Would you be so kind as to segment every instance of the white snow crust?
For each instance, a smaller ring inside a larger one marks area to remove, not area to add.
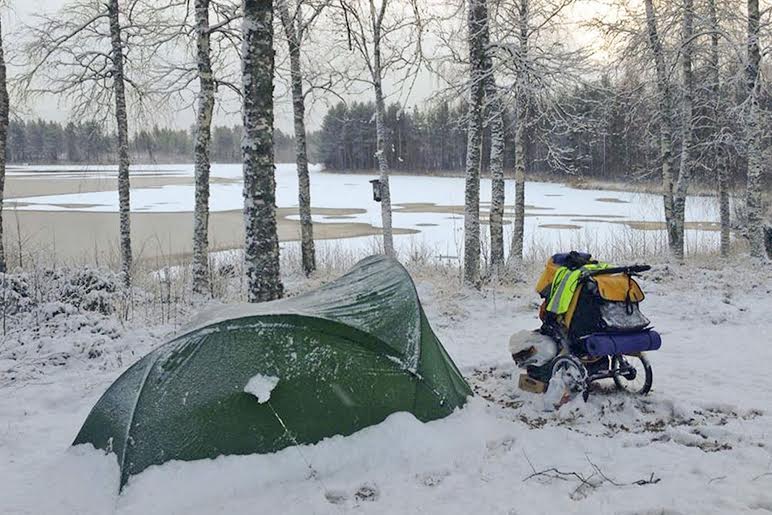
[[[259,403],[264,403],[269,401],[273,390],[277,385],[279,381],[279,378],[272,376],[268,376],[257,374],[250,379],[244,388],[244,391],[251,394],[256,397]]]
[[[738,264],[658,265],[641,281],[647,297],[641,308],[663,335],[663,349],[648,354],[654,370],[654,389],[646,399],[617,393],[611,384],[598,384],[586,404],[578,397],[554,412],[543,412],[543,396],[517,390],[518,369],[513,365],[506,342],[512,333],[537,327],[535,276],[522,283],[480,291],[452,289],[444,279],[419,281],[419,294],[432,327],[477,394],[466,406],[447,418],[423,424],[407,413],[395,413],[383,422],[347,437],[335,436],[314,445],[291,447],[270,455],[228,456],[192,462],[168,462],[133,477],[119,496],[117,458],[87,446],[69,447],[95,401],[132,361],[112,359],[131,346],[139,357],[152,345],[138,344],[132,328],[118,333],[114,344],[101,346],[100,367],[84,367],[77,356],[45,368],[45,374],[30,373],[41,362],[27,343],[16,361],[5,351],[0,375],[0,514],[174,514],[197,515],[220,513],[338,514],[342,513],[513,514],[756,514],[772,512],[772,374],[768,373],[772,349],[772,265],[743,262]],[[62,347],[74,348],[83,331],[66,331],[63,323],[57,337]],[[142,341],[163,342],[162,330],[148,328]],[[554,470],[581,475],[556,477]],[[18,344],[6,338],[0,347]]]

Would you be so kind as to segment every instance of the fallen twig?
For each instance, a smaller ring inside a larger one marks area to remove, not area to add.
[[[586,459],[594,471],[593,473],[587,476],[575,471],[563,471],[555,467],[537,471],[523,449],[523,454],[532,471],[532,473],[525,477],[522,481],[527,481],[535,477],[544,477],[566,481],[574,479],[580,483],[571,495],[572,499],[583,488],[595,489],[605,483],[617,487],[650,485],[659,483],[662,480],[653,473],[647,478],[640,479],[629,483],[621,483],[609,477],[586,455]]]

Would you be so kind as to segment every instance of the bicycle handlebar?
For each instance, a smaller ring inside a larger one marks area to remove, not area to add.
[[[590,277],[598,275],[603,275],[621,273],[625,273],[629,275],[634,275],[651,270],[651,265],[631,265],[627,266],[613,267],[583,272],[583,277]]]

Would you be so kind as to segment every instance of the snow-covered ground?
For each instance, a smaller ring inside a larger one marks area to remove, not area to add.
[[[642,309],[663,334],[663,349],[650,355],[654,370],[654,389],[647,398],[633,398],[604,387],[592,394],[588,403],[577,400],[552,413],[543,412],[540,397],[516,390],[517,371],[507,354],[507,338],[512,332],[537,326],[533,276],[525,283],[478,292],[457,289],[447,280],[419,276],[419,292],[433,328],[478,395],[449,418],[423,425],[403,412],[347,438],[335,437],[314,445],[286,449],[273,455],[230,457],[153,467],[132,479],[121,495],[117,495],[118,471],[114,457],[90,449],[68,447],[92,405],[123,369],[171,332],[175,325],[118,327],[117,337],[101,344],[93,360],[74,350],[70,359],[42,368],[33,348],[18,363],[8,360],[7,340],[0,344],[0,474],[0,513],[59,514],[360,513],[630,514],[763,513],[772,511],[772,266],[745,264],[732,266],[658,265],[642,283],[648,296]],[[103,322],[72,321],[73,327],[60,328],[59,345],[75,347],[90,338],[84,328],[102,326]]]

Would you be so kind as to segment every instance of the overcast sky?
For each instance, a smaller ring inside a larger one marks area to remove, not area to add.
[[[5,15],[3,21],[3,34],[11,34],[24,24],[34,22],[33,13],[54,12],[66,4],[66,0],[10,0],[11,8]],[[572,18],[576,20],[571,34],[566,34],[566,38],[572,40],[581,45],[591,43],[597,35],[579,28],[581,22],[602,13],[604,7],[598,2],[584,0],[573,9]],[[442,80],[426,71],[422,71],[413,86],[409,98],[390,98],[389,101],[402,101],[409,107],[415,104],[419,105],[431,97],[442,84]],[[27,106],[30,111],[24,116],[39,117],[51,120],[66,121],[69,115],[67,107],[62,105],[54,98],[43,98],[33,106]],[[194,123],[194,113],[192,109],[182,111],[171,113],[153,121],[163,125],[169,125],[186,129]],[[288,133],[292,131],[292,116],[291,105],[286,98],[278,98],[275,115],[277,126]],[[319,102],[315,105],[309,106],[308,123],[310,129],[318,128],[326,108],[326,102]],[[216,115],[215,124],[230,124],[239,123],[239,115],[220,112]],[[14,43],[5,38],[6,45],[10,46]],[[385,90],[389,94],[389,85],[387,81]]]

